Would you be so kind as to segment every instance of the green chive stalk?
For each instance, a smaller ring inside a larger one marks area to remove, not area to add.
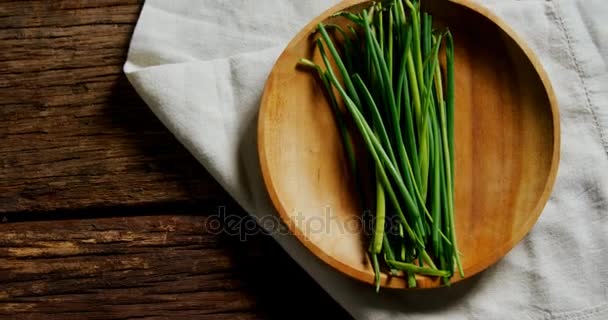
[[[455,89],[455,70],[454,39],[451,33],[433,30],[433,16],[422,10],[420,1],[404,0],[376,1],[362,13],[340,12],[332,16],[343,20],[334,24],[319,23],[315,41],[321,62],[301,58],[299,65],[315,70],[326,92],[343,144],[349,169],[354,177],[362,177],[365,170],[373,170],[375,182],[371,183],[355,179],[360,199],[374,199],[374,222],[368,245],[370,267],[373,271],[376,290],[380,289],[382,274],[405,277],[409,287],[417,287],[417,277],[440,277],[447,286],[456,269],[464,277],[455,228],[454,133]],[[445,47],[445,70],[440,64],[440,47]],[[369,160],[358,159],[361,154]]]

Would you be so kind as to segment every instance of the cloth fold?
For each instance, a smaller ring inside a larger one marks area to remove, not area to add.
[[[454,287],[427,291],[406,292],[385,290],[377,294],[368,286],[341,275],[317,259],[292,236],[284,233],[273,235],[279,244],[339,303],[356,319],[608,319],[608,44],[608,30],[602,22],[608,15],[608,1],[598,0],[477,0],[508,23],[530,46],[537,55],[550,77],[559,101],[562,133],[562,150],[560,168],[554,192],[541,217],[528,236],[497,264],[479,275]],[[244,209],[258,219],[275,215],[262,181],[256,150],[257,113],[263,86],[273,64],[289,40],[311,19],[339,1],[335,0],[232,0],[146,0],[132,39],[124,71],[133,86],[160,120]]]

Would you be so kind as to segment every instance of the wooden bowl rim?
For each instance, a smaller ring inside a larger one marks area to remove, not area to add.
[[[549,174],[542,193],[530,214],[529,218],[511,240],[495,250],[493,254],[466,269],[464,278],[455,275],[452,281],[454,283],[470,278],[494,264],[512,250],[534,226],[541,214],[548,200],[554,186],[557,175],[560,157],[560,119],[558,103],[552,86],[547,74],[539,60],[528,45],[501,19],[486,8],[470,0],[448,0],[451,2],[469,9],[487,18],[509,37],[513,40],[533,66],[543,85],[549,101],[552,115],[553,135],[553,152]],[[370,284],[374,282],[373,275],[364,271],[356,269],[327,254],[313,242],[306,237],[295,225],[280,200],[271,175],[266,156],[265,143],[266,114],[269,84],[267,80],[263,91],[258,116],[258,153],[262,175],[267,191],[274,206],[283,222],[301,243],[317,257],[333,268],[357,280]],[[282,59],[287,49],[309,36],[312,29],[320,22],[325,20],[338,11],[373,0],[345,0],[328,9],[315,18],[299,31],[294,38],[290,41],[276,61]],[[392,288],[407,289],[407,283],[405,279],[400,277],[390,277],[383,273],[381,284],[382,288]],[[276,66],[276,62],[268,76],[274,73]],[[439,282],[435,282],[434,287],[440,287]]]

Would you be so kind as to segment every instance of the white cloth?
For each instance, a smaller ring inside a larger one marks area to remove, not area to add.
[[[275,235],[276,240],[338,302],[357,319],[608,319],[608,28],[604,22],[608,17],[608,0],[477,0],[503,19],[530,44],[546,69],[557,94],[561,112],[562,146],[560,170],[554,191],[542,216],[529,235],[500,262],[478,276],[452,288],[420,292],[408,292],[384,290],[377,294],[368,286],[341,275],[315,258],[291,235]],[[263,187],[256,153],[256,118],[263,85],[274,62],[288,41],[311,19],[338,1],[330,0],[147,0],[134,33],[124,70],[132,84],[156,115],[237,201],[246,210],[257,218],[275,214]]]

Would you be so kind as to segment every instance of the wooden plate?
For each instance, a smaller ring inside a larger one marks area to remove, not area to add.
[[[535,224],[550,194],[558,169],[560,141],[558,106],[548,79],[540,64],[529,48],[498,18],[483,8],[467,0],[439,1],[426,0],[426,8],[440,24],[448,26],[454,35],[456,47],[455,182],[456,228],[465,276],[470,277],[495,263],[516,245]],[[325,20],[333,13],[343,9],[358,10],[370,3],[359,0],[349,0],[343,2],[315,19],[293,39],[276,63],[267,81],[259,115],[258,149],[264,181],[274,205],[291,232],[315,255],[333,267],[361,281],[373,283],[373,273],[366,255],[367,242],[361,230],[360,210],[357,206],[357,195],[351,188],[337,130],[321,88],[310,73],[296,69],[296,63],[300,57],[312,58],[313,48],[310,36],[318,23]],[[404,288],[407,284],[403,278],[382,276],[382,287]],[[441,285],[435,278],[418,277],[418,286],[424,289]]]

